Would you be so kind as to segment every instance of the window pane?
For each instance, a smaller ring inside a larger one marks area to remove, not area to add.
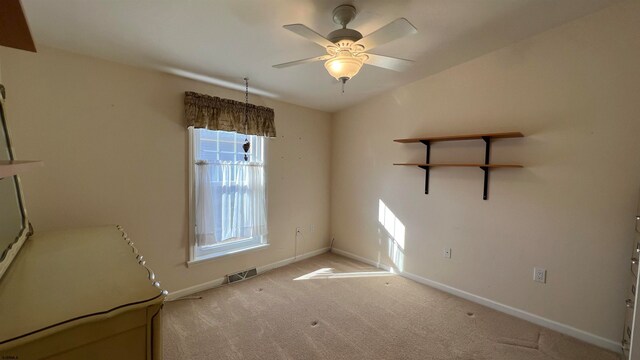
[[[219,138],[220,141],[226,141],[231,142],[235,141],[236,137],[236,133],[232,132],[221,131],[217,131]]]
[[[219,153],[219,160],[222,161],[235,161],[236,159],[235,154],[233,153]]]
[[[210,140],[216,140],[217,136],[216,131],[212,131],[205,129],[195,129],[194,132],[197,136],[199,136],[201,140],[209,139]]]
[[[196,154],[196,159],[209,160],[217,160],[217,143],[214,141],[203,139],[201,139],[200,144],[200,150],[198,154]]]
[[[223,152],[232,153],[237,152],[239,147],[238,145],[233,142],[224,142],[220,141],[219,144],[219,151]]]

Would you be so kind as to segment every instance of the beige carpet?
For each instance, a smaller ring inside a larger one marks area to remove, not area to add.
[[[203,300],[180,300],[167,303],[165,307],[164,330],[165,360],[256,359],[470,359],[513,359],[518,360],[541,359],[619,359],[618,355],[610,352],[395,275],[389,276],[368,265],[328,253],[277,269],[248,280],[199,293]],[[307,279],[293,280],[306,275]]]

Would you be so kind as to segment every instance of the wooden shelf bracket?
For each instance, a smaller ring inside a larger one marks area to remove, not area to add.
[[[428,166],[421,166],[421,168],[425,170],[425,194],[429,194],[429,183],[430,167]],[[421,141],[426,147],[426,164],[430,164],[430,152],[431,144],[429,140],[421,140]]]
[[[484,172],[483,198],[483,200],[487,200],[488,194],[489,167],[487,166],[481,167],[481,168]],[[491,137],[489,136],[483,136],[482,138],[485,142],[485,165],[489,165],[490,155],[491,141]]]

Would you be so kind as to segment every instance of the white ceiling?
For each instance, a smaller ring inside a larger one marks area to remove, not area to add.
[[[244,76],[249,76],[251,87],[284,101],[331,112],[337,111],[381,92],[419,79],[605,7],[617,0],[278,0],[22,0],[36,43],[70,51],[138,66],[153,68],[230,87],[242,86]],[[365,35],[399,17],[405,17],[418,28],[419,33],[376,48],[374,53],[417,60],[410,70],[400,73],[365,65],[358,75],[348,82],[343,95],[340,86],[326,71],[321,62],[283,69],[271,68],[275,64],[325,54],[322,48],[282,28],[283,24],[302,23],[325,35],[336,28],[331,15],[333,8],[343,3],[351,3],[357,7],[359,16],[349,25]]]

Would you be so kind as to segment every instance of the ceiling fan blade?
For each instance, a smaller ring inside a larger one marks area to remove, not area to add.
[[[414,61],[410,60],[392,57],[373,54],[367,53],[368,59],[364,62],[367,64],[379,67],[396,71],[404,71],[414,63]]]
[[[400,38],[409,35],[417,33],[417,29],[405,18],[399,18],[382,27],[361,39],[354,44],[363,45],[366,51],[376,47]]]
[[[306,26],[302,24],[289,24],[282,27],[297,34],[325,48],[334,46],[336,45],[318,33]]]
[[[272,66],[275,68],[284,68],[297,65],[314,62],[319,61],[327,60],[333,57],[332,55],[325,55],[321,56],[315,57],[294,61],[275,65]]]

